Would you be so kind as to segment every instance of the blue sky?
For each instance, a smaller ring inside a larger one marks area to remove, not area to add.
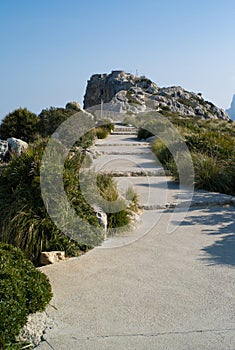
[[[122,0],[116,1],[96,0],[0,0],[0,38],[1,48],[0,71],[0,119],[19,106],[26,107],[36,113],[51,106],[64,106],[68,101],[76,100],[82,103],[86,82],[92,74],[119,69],[134,73],[138,70],[139,75],[145,75],[161,86],[179,85],[191,91],[202,92],[205,98],[224,108],[228,108],[235,90],[235,0],[164,0]]]

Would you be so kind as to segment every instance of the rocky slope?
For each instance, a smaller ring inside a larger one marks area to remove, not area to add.
[[[123,71],[112,71],[111,74],[96,74],[92,76],[88,82],[86,92],[84,99],[84,109],[100,109],[99,105],[104,102],[104,109],[117,112],[125,113],[129,111],[134,112],[142,112],[154,110],[157,111],[165,110],[185,116],[199,116],[206,118],[229,120],[228,114],[223,110],[217,107],[212,103],[204,100],[200,94],[189,92],[178,86],[160,88],[153,82],[144,76],[138,77]]]
[[[231,119],[235,120],[235,95],[233,95],[233,98],[231,103],[231,107],[228,109],[226,111]]]

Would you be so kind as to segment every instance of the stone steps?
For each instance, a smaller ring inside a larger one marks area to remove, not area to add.
[[[115,143],[117,144],[113,143],[96,143],[95,146],[98,147],[111,147],[109,146],[115,147],[113,146],[118,147],[126,147],[127,145],[126,143],[121,144]],[[134,147],[137,146],[143,146],[147,147],[151,148],[150,147],[149,143],[143,142],[145,143],[128,143],[128,145],[128,146]]]
[[[116,178],[123,177],[156,177],[169,176],[171,175],[169,171],[162,169],[156,169],[158,170],[150,171],[146,171],[142,170],[138,171],[115,171],[117,170],[112,171],[108,171],[109,175],[110,174]],[[105,169],[104,171],[100,170],[99,172],[100,174],[105,173],[107,173],[107,171]]]
[[[113,132],[112,131],[112,135],[137,135],[138,129],[134,127],[123,127],[115,126],[115,128]]]
[[[114,131],[113,130],[112,135],[137,135],[137,132],[135,131]]]
[[[134,127],[119,127],[115,126],[114,131],[126,132],[133,131],[137,131],[138,129]]]
[[[149,154],[149,152],[148,151],[140,152],[127,152],[111,151],[101,151],[101,154],[104,155],[124,155],[122,156],[129,155],[138,155]]]
[[[235,206],[235,197],[229,198],[223,198],[223,195],[221,195],[221,199],[215,198],[216,199],[206,200],[207,199],[198,200],[193,198],[192,201],[183,201],[179,203],[174,202],[162,204],[140,205],[138,207],[143,210],[168,210],[178,208],[199,208],[220,207],[231,207]]]

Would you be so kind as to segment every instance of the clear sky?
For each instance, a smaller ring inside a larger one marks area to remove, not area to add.
[[[134,74],[138,69],[139,75],[145,75],[161,86],[180,85],[189,91],[202,92],[205,98],[224,108],[228,108],[235,90],[235,0],[227,0],[98,0],[0,0],[0,119],[9,112],[19,107],[26,107],[36,113],[51,106],[64,106],[68,101],[75,100],[82,103],[87,80],[93,73],[104,73],[118,68]]]

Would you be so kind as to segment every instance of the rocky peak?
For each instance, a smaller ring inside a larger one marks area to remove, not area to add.
[[[109,103],[115,96],[119,91],[129,91],[132,87],[148,93],[157,93],[158,89],[157,85],[148,79],[144,76],[138,77],[120,70],[116,70],[111,72],[111,74],[97,74],[93,75],[88,82],[86,91],[84,99],[84,107],[85,109],[93,106],[98,105],[103,101],[105,103]]]
[[[234,93],[230,108],[226,110],[226,111],[230,117],[231,119],[235,120],[235,95]]]
[[[212,103],[203,99],[201,95],[196,93],[187,91],[179,86],[166,87],[160,88],[153,82],[144,76],[138,77],[120,70],[113,71],[109,74],[96,74],[92,76],[88,82],[86,92],[84,99],[84,108],[95,109],[95,106],[99,106],[102,102],[105,104],[104,109],[121,113],[125,113],[129,111],[134,113],[139,112],[151,111],[152,110],[161,112],[161,111],[179,114],[183,116],[199,116],[205,118],[230,120],[228,114],[223,110],[217,107]]]

